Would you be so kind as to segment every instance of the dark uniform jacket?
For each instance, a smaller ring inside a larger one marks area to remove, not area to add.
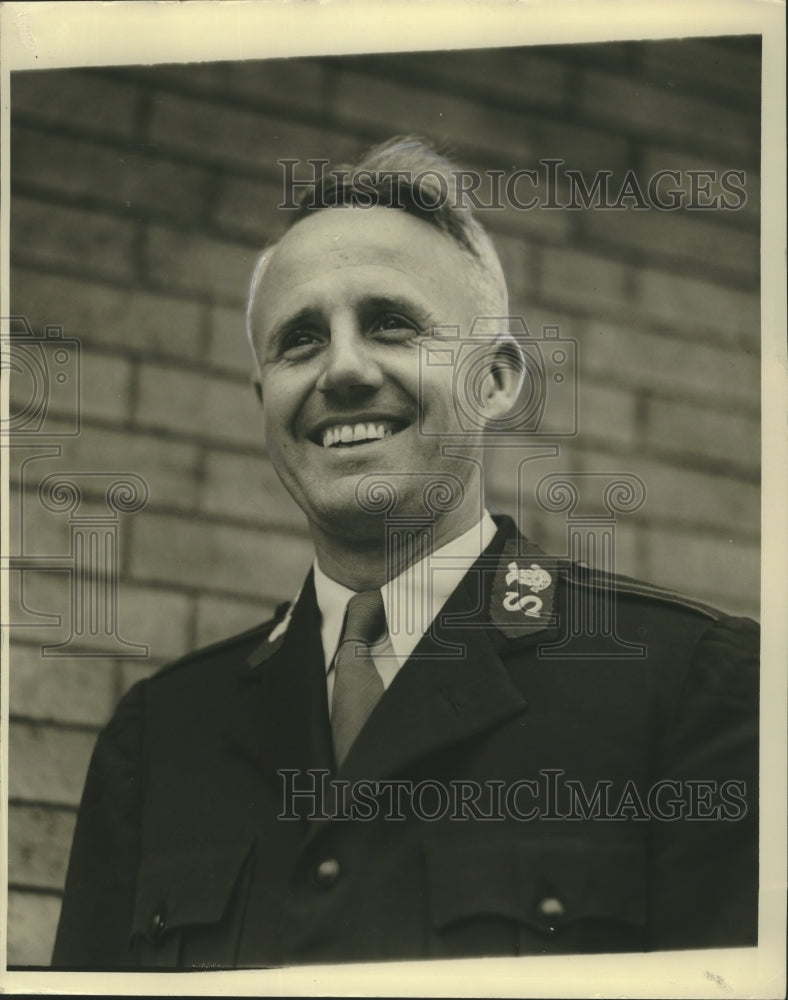
[[[757,942],[757,626],[655,588],[547,558],[502,518],[496,537],[463,581],[377,705],[337,775],[333,760],[318,609],[310,574],[294,607],[282,607],[274,621],[186,657],[129,690],[97,742],[79,811],[53,965],[91,969],[171,967],[240,967],[438,957],[546,954],[750,945]],[[342,799],[332,778],[348,781]]]

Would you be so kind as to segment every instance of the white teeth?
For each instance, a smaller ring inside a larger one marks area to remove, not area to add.
[[[322,445],[327,448],[332,447],[340,443],[347,444],[371,440],[381,439],[392,436],[394,432],[389,422],[371,423],[360,423],[353,425],[335,425],[322,430]]]

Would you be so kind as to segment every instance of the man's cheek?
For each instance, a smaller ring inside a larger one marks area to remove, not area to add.
[[[274,416],[264,422],[263,432],[264,436],[264,443],[270,459],[275,462],[283,455],[286,450],[287,443],[284,439],[284,425],[282,420],[278,419]]]
[[[446,366],[440,374],[429,378],[423,372],[418,387],[418,398],[420,409],[434,419],[440,418],[445,420],[448,415],[453,411],[454,385],[454,368]]]

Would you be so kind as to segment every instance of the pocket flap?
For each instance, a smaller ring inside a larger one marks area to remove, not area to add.
[[[168,931],[184,926],[216,923],[222,918],[244,862],[252,846],[248,840],[215,844],[186,845],[178,848],[152,852],[143,857],[138,872],[133,932],[154,943]]]
[[[600,917],[641,925],[645,922],[645,878],[643,848],[639,841],[591,841],[573,837],[532,838],[495,836],[491,831],[477,831],[475,836],[434,839],[426,844],[427,868],[433,925],[438,929],[459,920],[486,915],[502,916],[550,932],[567,923],[584,918]]]

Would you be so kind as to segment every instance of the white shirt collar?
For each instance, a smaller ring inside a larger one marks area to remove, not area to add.
[[[471,566],[492,540],[497,530],[491,515],[485,510],[483,517],[469,530],[404,570],[401,574],[382,586],[381,590],[392,648],[400,667],[406,661]],[[314,581],[316,597],[321,614],[321,633],[326,669],[330,667],[339,642],[347,603],[355,592],[331,579],[322,571],[315,559],[314,568]]]

